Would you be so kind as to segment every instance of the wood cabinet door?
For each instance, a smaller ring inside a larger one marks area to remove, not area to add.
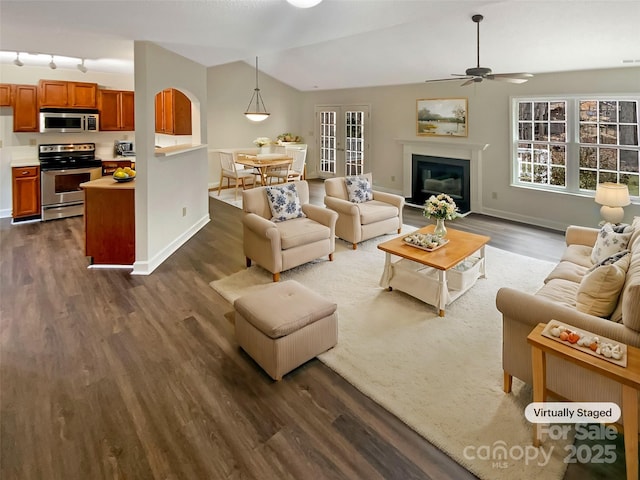
[[[45,80],[40,80],[39,84],[40,92],[40,107],[65,107],[69,105],[68,90],[68,82],[63,81]]]
[[[40,215],[40,179],[38,167],[14,167],[12,170],[13,178],[12,187],[13,209],[13,218],[36,215]]]
[[[105,90],[100,90],[100,131],[115,131],[120,130],[119,119],[119,91]]]
[[[97,108],[97,84],[93,83],[79,82],[68,82],[69,94],[68,92],[69,105],[70,107],[85,108]]]
[[[0,107],[3,106],[11,106],[11,84],[0,84]]]
[[[174,120],[173,89],[167,89],[162,92],[163,100],[163,113],[164,111],[163,120],[163,133],[170,134],[174,134]]]
[[[188,97],[178,90],[172,89],[173,99],[173,107],[172,111],[173,117],[173,134],[178,135],[192,135],[191,108],[191,103]]]
[[[135,96],[133,91],[121,91],[121,109],[120,118],[121,120],[120,129],[126,131],[135,131]]]
[[[163,92],[159,92],[155,97],[155,133],[164,133],[165,129],[164,128],[164,101]]]
[[[13,117],[13,132],[39,132],[38,88],[34,85],[14,85],[12,90],[14,108]]]

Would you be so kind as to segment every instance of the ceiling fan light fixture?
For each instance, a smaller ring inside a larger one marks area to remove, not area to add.
[[[51,55],[51,60],[49,64],[49,67],[53,70],[54,70],[58,67],[57,66],[54,61],[54,55]]]
[[[77,64],[77,68],[80,72],[85,73],[87,73],[88,69],[87,68],[84,64],[85,63],[85,59],[83,59],[82,58],[81,63]]]
[[[256,86],[246,110],[244,114],[247,119],[254,122],[259,122],[263,121],[269,117],[270,113],[268,113],[264,104],[260,91],[258,83],[258,58],[256,55],[256,65],[255,69],[256,79]]]
[[[19,67],[21,67],[25,64],[20,60],[19,56],[19,52],[16,52],[16,59],[13,60],[13,64]]]
[[[315,6],[319,4],[323,0],[286,0],[288,3],[298,8],[310,8]]]

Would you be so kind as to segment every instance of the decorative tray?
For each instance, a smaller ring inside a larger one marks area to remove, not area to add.
[[[627,367],[627,345],[601,336],[597,336],[589,332],[569,325],[565,325],[556,320],[551,320],[543,330],[542,335],[553,340],[557,341],[570,347],[584,352],[593,356],[623,367]],[[576,336],[571,337],[569,333],[573,333]],[[562,332],[568,335],[566,339]]]
[[[408,245],[426,251],[431,252],[436,250],[442,247],[450,241],[431,234],[413,233],[403,238],[403,241]]]

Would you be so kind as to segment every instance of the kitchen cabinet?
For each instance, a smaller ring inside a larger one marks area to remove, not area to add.
[[[85,192],[84,210],[85,232],[85,255],[91,257],[91,263],[98,265],[132,265],[135,260],[135,180],[124,183],[118,183],[111,177],[104,177],[79,185]]]
[[[0,84],[0,107],[7,106],[11,106],[11,84]]]
[[[95,83],[81,82],[73,82],[53,80],[39,80],[39,99],[41,108],[97,108],[97,97],[98,85]]]
[[[13,132],[39,132],[39,126],[38,91],[36,85],[12,85],[11,93],[13,110]]]
[[[109,90],[103,89],[99,91],[100,131],[135,131],[134,105],[134,91]]]
[[[187,96],[178,90],[174,89],[166,89],[157,94],[155,98],[155,132],[172,135],[192,135],[191,107],[191,103]]]
[[[12,167],[12,189],[13,211],[12,215],[14,219],[24,219],[30,217],[39,217],[41,213],[40,188],[40,170],[38,166],[30,166],[26,167]]]

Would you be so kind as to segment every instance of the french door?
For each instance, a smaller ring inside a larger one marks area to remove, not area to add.
[[[326,106],[317,106],[315,110],[316,122],[316,136],[318,140],[319,164],[319,176],[323,178],[357,175],[364,173],[365,165],[368,160],[369,148],[369,137],[368,133],[370,120],[368,105],[328,105]]]

